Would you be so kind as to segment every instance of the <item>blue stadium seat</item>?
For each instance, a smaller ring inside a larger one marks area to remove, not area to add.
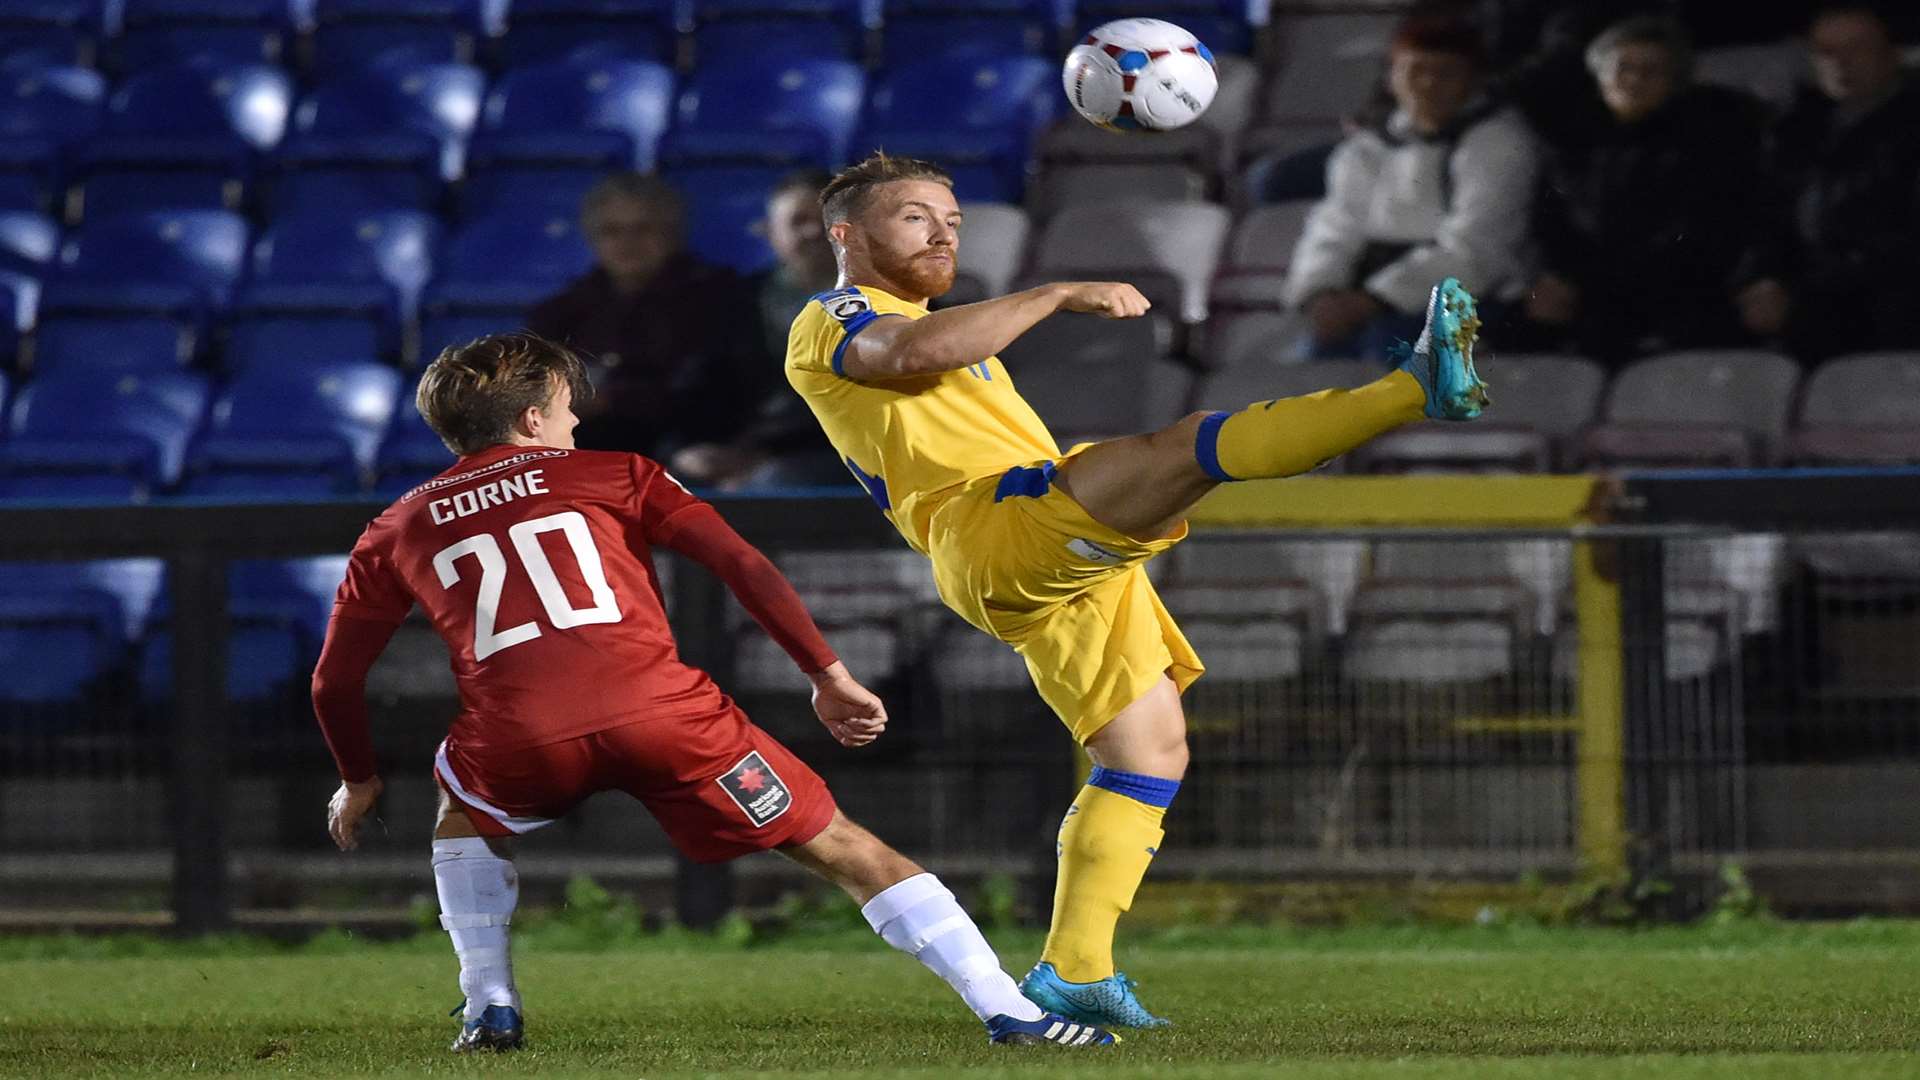
[[[272,226],[255,244],[251,279],[238,293],[227,351],[228,366],[238,371],[258,362],[361,359],[397,355],[402,327],[412,319],[440,240],[438,220],[420,211],[395,210],[351,216],[310,211]]]
[[[8,0],[0,9],[0,65],[58,65],[90,63],[103,30],[103,5],[101,0]]]
[[[350,493],[359,490],[362,474],[370,468],[379,439],[391,419],[400,390],[400,375],[393,367],[369,362],[342,362],[257,366],[238,375],[215,404],[210,431],[191,452],[183,491],[189,494],[292,498]]]
[[[115,67],[126,72],[188,60],[205,59],[230,64],[284,63],[297,30],[300,16],[291,0],[124,0],[121,31],[114,43]]]
[[[405,401],[397,408],[393,422],[380,447],[375,464],[374,493],[386,498],[396,498],[412,487],[432,477],[453,463],[455,456],[426,423],[412,401]]]
[[[1066,0],[888,0],[883,32],[883,61],[890,66],[909,63],[952,52],[973,52],[1000,56],[1051,54],[1056,51],[1062,29],[1071,18],[1071,3]]]
[[[458,64],[420,65],[392,64],[352,71],[319,87],[296,106],[294,129],[279,153],[272,203],[281,212],[320,205],[348,212],[371,209],[433,209],[445,184],[456,180],[462,172],[465,143],[479,115],[484,78],[478,69]]]
[[[414,64],[465,63],[475,59],[476,42],[497,36],[503,23],[506,0],[318,0],[314,10],[313,71],[324,74],[354,67],[395,63]]]
[[[514,317],[592,267],[591,253],[577,223],[576,212],[543,214],[508,214],[477,220],[460,229],[446,248],[437,277],[426,291],[422,309],[430,316],[455,313],[514,312]]]
[[[696,4],[693,34],[695,66],[765,63],[770,55],[784,62],[808,58],[858,61],[862,56],[867,29],[878,22],[879,4],[870,0],[701,0]]]
[[[49,210],[63,179],[64,161],[68,149],[87,140],[100,125],[108,86],[98,73],[81,67],[0,67],[0,207]]]
[[[166,318],[53,318],[41,322],[34,337],[33,368],[36,373],[86,373],[99,378],[102,374],[178,372],[193,357],[193,334]]]
[[[346,556],[321,556],[283,560],[251,559],[231,562],[228,574],[227,698],[237,702],[258,701],[302,692],[319,653],[334,594],[345,574]],[[172,603],[164,594],[152,613],[141,658],[140,679],[142,694],[149,700],[163,700],[172,694]]]
[[[864,77],[856,64],[834,60],[801,60],[768,64],[763,60],[702,68],[688,81],[679,98],[676,129],[663,142],[662,159],[670,165],[719,164],[767,164],[836,166],[843,161],[864,100]]]
[[[701,258],[746,274],[770,267],[774,256],[759,225],[765,218],[767,196],[788,170],[778,167],[722,166],[676,170],[666,175],[685,200],[687,215],[687,241],[689,250]]]
[[[59,251],[60,227],[51,217],[29,210],[0,210],[0,267],[36,276],[44,274]]]
[[[137,72],[112,95],[103,131],[82,148],[78,167],[85,204],[117,213],[149,209],[240,208],[258,156],[269,152],[282,140],[293,97],[292,80],[280,69],[259,64],[235,65],[204,59]]]
[[[37,290],[37,282],[11,271],[0,270],[0,372],[15,365],[20,338],[31,323],[31,301],[21,299],[22,292]]]
[[[525,305],[468,311],[450,307],[436,313],[433,303],[429,300],[421,324],[418,355],[414,358],[414,366],[423,367],[434,359],[447,347],[462,344],[492,333],[508,332],[523,329]]]
[[[507,72],[490,92],[470,156],[473,167],[509,165],[585,165],[611,169],[651,170],[657,144],[672,118],[674,83],[672,73],[660,64],[612,57],[549,63]]]
[[[125,214],[95,219],[67,241],[61,253],[59,269],[42,298],[42,312],[169,316],[194,325],[210,313],[225,309],[241,272],[247,247],[248,225],[238,214],[219,210],[180,210]]]
[[[0,563],[0,665],[9,675],[0,686],[0,698],[12,703],[80,703],[125,663],[129,644],[150,611],[160,590],[163,566],[158,559],[119,559],[88,562]]]
[[[691,17],[691,0],[513,0],[509,28],[503,42],[506,62],[511,67],[581,55],[622,57],[671,64],[675,61],[677,28]]]
[[[529,214],[577,215],[587,192],[607,174],[606,169],[590,167],[490,167],[475,170],[460,187],[459,214],[467,220],[513,213]]]
[[[1127,0],[1076,0],[1075,19],[1083,33],[1110,20],[1146,15],[1176,23],[1191,32],[1215,54],[1249,55],[1254,51],[1256,22],[1264,23],[1269,5],[1258,0],[1156,0],[1147,10]]]
[[[121,373],[105,379],[90,370],[42,373],[16,395],[8,422],[9,439],[0,446],[0,490],[13,497],[138,498],[170,485],[179,477],[188,442],[204,415],[209,395],[205,378],[191,373]]]
[[[885,148],[888,152],[937,160],[956,171],[956,190],[966,200],[1019,203],[1023,192],[1028,158],[1034,140],[1052,119],[1061,96],[1057,63],[1047,58],[962,53],[943,55],[890,69],[878,79],[869,102],[867,120],[856,149]],[[961,189],[962,176],[971,182]]]

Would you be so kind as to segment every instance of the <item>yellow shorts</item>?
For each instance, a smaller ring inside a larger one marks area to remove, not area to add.
[[[1082,744],[1165,675],[1182,691],[1203,673],[1204,666],[1159,599],[1144,570],[1144,561],[1174,546],[1187,532],[1148,543],[1131,539],[1093,520],[1075,500],[1051,482],[1059,462],[1047,462],[969,481],[932,512],[929,545],[936,583],[944,603],[973,625],[1017,649],[1039,693]]]

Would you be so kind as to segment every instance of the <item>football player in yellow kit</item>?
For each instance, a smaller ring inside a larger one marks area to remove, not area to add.
[[[840,287],[813,297],[792,324],[785,370],[841,456],[912,547],[930,557],[941,599],[968,622],[1018,650],[1039,692],[1084,747],[1095,767],[1062,823],[1053,918],[1043,954],[1021,987],[1040,1006],[1089,1023],[1139,1027],[1166,1023],[1139,1004],[1132,981],[1113,967],[1112,938],[1163,836],[1160,825],[1188,761],[1180,694],[1204,668],[1146,578],[1144,562],[1185,537],[1187,509],[1222,481],[1300,474],[1381,434],[1426,417],[1469,421],[1487,404],[1470,356],[1478,325],[1472,297],[1451,278],[1434,288],[1426,329],[1398,369],[1367,386],[1257,403],[1237,412],[1195,413],[1159,431],[1061,450],[994,354],[1043,319],[1061,310],[1133,319],[1150,306],[1133,286],[1112,282],[1057,283],[930,314],[926,303],[951,288],[963,218],[946,173],[930,163],[878,154],[842,172],[821,193],[822,210],[840,265]]]

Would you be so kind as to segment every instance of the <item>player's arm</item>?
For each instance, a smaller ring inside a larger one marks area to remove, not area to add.
[[[312,678],[311,692],[315,715],[343,781],[328,805],[328,829],[338,848],[351,851],[357,844],[355,832],[359,822],[372,808],[382,789],[372,743],[365,697],[365,679],[397,628],[397,620],[356,617],[335,608],[328,626],[322,652]]]
[[[871,381],[960,370],[994,355],[1045,318],[1060,311],[1096,313],[1109,318],[1131,318],[1145,314],[1151,304],[1131,285],[1114,282],[1051,283],[986,301],[941,310],[915,320],[902,317],[872,319],[848,341],[841,362],[841,373],[856,380]]]

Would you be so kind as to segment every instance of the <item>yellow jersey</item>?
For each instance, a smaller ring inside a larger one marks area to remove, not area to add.
[[[927,316],[927,309],[868,285],[826,291],[811,298],[791,325],[785,368],[788,380],[808,404],[838,453],[910,545],[924,554],[929,552],[929,522],[935,509],[970,479],[1061,457],[1056,441],[1020,394],[995,356],[954,371],[866,383],[844,376],[841,363],[850,340],[879,317],[897,316],[915,319]]]

